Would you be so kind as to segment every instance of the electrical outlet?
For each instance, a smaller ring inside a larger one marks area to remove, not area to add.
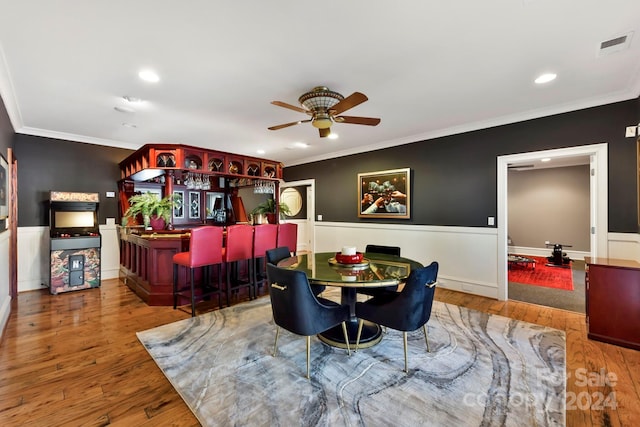
[[[317,216],[317,221],[322,221],[323,219],[323,215],[319,214]]]
[[[495,218],[493,217],[488,217],[488,225],[491,226],[495,225]]]
[[[545,241],[545,245],[549,245],[550,243],[550,241]]]

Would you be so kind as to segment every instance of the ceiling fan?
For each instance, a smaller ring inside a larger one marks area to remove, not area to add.
[[[318,86],[300,96],[298,100],[302,107],[298,107],[290,104],[279,101],[272,101],[271,104],[304,113],[312,118],[274,126],[267,128],[270,130],[277,130],[303,123],[311,122],[312,126],[316,127],[319,131],[320,137],[326,137],[330,135],[330,128],[333,123],[344,123],[374,126],[380,124],[380,118],[346,116],[340,114],[368,100],[366,96],[359,92],[355,92],[346,98],[342,95],[323,86]]]

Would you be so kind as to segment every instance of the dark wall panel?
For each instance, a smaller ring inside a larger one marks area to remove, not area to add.
[[[7,156],[8,148],[13,148],[13,144],[14,130],[5,107],[4,103],[0,97],[0,151],[6,160]]]
[[[316,196],[317,213],[322,214],[325,221],[350,222],[365,221],[357,217],[357,173],[408,167],[412,169],[412,220],[373,220],[406,224],[468,226],[486,227],[487,216],[497,216],[497,157],[502,155],[594,144],[605,142],[609,144],[609,227],[612,232],[637,232],[636,159],[635,139],[624,138],[624,127],[637,122],[638,99],[578,111],[455,135],[349,156],[284,168],[284,180],[289,181],[316,178]]]
[[[18,134],[15,140],[15,152],[19,163],[18,178],[18,227],[48,225],[48,200],[50,191],[98,192],[100,196],[99,221],[103,225],[108,217],[117,218],[117,197],[106,198],[106,191],[117,192],[117,182],[120,178],[118,163],[131,154],[131,150]]]

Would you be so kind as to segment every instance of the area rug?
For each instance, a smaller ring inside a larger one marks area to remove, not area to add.
[[[428,326],[431,352],[427,352],[422,330],[409,334],[409,374],[404,373],[402,333],[389,329],[379,344],[347,355],[346,350],[330,347],[313,337],[311,352],[311,380],[306,379],[306,347],[304,338],[284,331],[280,334],[277,357],[272,356],[275,333],[269,298],[255,300],[138,333],[139,339],[203,426],[475,426],[493,425],[506,426],[564,426],[565,419],[565,333],[558,330],[436,302]]]
[[[534,269],[531,264],[521,264],[509,265],[508,272],[508,281],[513,282],[566,290],[573,290],[572,268],[568,267],[555,267],[547,266],[548,261],[546,258],[526,255],[526,257],[536,260]]]

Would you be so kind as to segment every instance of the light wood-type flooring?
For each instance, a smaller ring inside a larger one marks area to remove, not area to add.
[[[45,290],[21,293],[12,304],[12,311],[0,345],[0,426],[93,426],[110,425],[133,426],[191,426],[199,424],[137,339],[136,332],[189,317],[189,313],[169,307],[148,307],[119,280],[105,280],[100,288],[52,296]],[[514,301],[501,301],[438,289],[436,299],[445,302],[564,330],[567,335],[567,426],[640,426],[640,352],[586,339],[585,315],[567,311]]]

